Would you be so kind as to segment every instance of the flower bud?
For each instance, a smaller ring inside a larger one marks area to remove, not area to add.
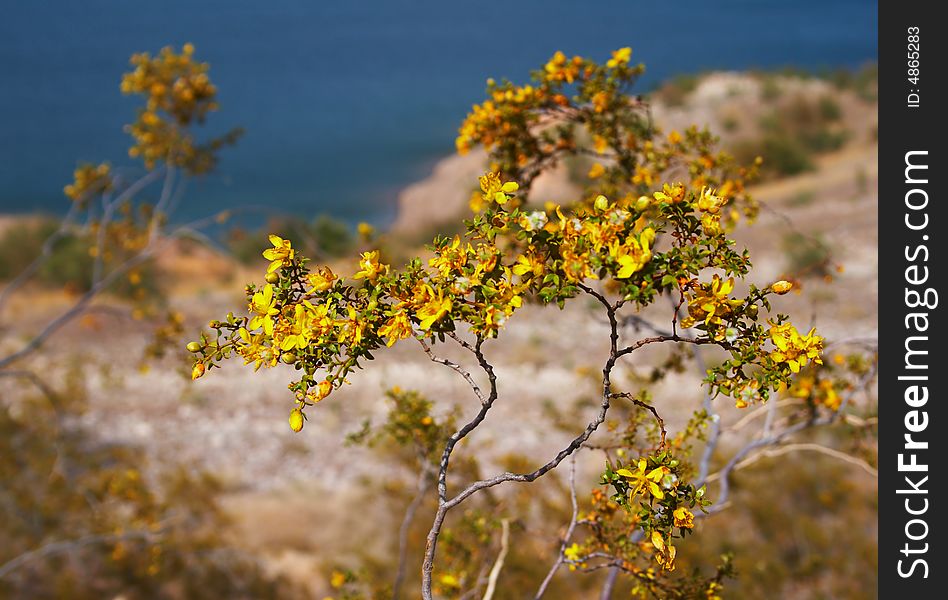
[[[280,277],[278,273],[274,271],[266,274],[265,279],[266,283],[274,284],[278,282]]]
[[[288,421],[291,429],[295,432],[299,432],[302,430],[304,423],[303,413],[300,409],[296,408],[291,411]]]
[[[287,353],[283,353],[281,357],[282,362],[286,364],[294,364],[297,360],[297,356],[293,353],[289,352]]]
[[[193,341],[188,343],[186,347],[189,352],[196,353],[201,351],[203,347],[201,343],[196,341]]]
[[[608,209],[609,205],[608,199],[603,195],[598,195],[595,200],[595,208],[600,211],[604,211]]]
[[[196,380],[205,374],[206,368],[203,363],[198,363],[193,366],[192,372],[192,380]]]
[[[772,291],[779,295],[785,294],[791,290],[794,285],[790,282],[785,280],[781,280],[774,283],[771,287]]]

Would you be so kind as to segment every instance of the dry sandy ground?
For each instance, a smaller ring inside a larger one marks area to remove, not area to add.
[[[351,378],[352,383],[309,412],[310,418],[302,434],[292,434],[286,420],[292,404],[286,386],[293,372],[287,366],[259,372],[233,364],[192,384],[170,360],[141,373],[137,368],[142,340],[136,323],[107,314],[99,314],[64,329],[48,352],[38,356],[30,365],[40,372],[56,373],[75,363],[92,403],[82,419],[108,439],[141,444],[161,463],[187,463],[216,472],[234,487],[230,500],[244,543],[270,553],[274,567],[304,577],[320,564],[326,522],[337,507],[350,505],[361,477],[375,468],[373,456],[364,449],[344,446],[344,438],[367,417],[380,417],[387,408],[383,393],[389,385],[422,389],[444,411],[457,404],[466,416],[476,411],[476,401],[456,372],[431,363],[416,344],[406,341],[379,355],[378,363]],[[875,124],[875,107],[847,100],[846,120],[857,137],[841,151],[821,158],[815,171],[760,186],[753,192],[766,206],[756,226],[740,230],[738,238],[755,256],[755,282],[765,285],[783,274],[786,253],[779,243],[791,223],[827,240],[843,270],[832,283],[809,281],[804,294],[781,297],[778,309],[819,326],[827,338],[876,338],[877,241],[876,144],[866,132]],[[565,309],[527,307],[514,316],[500,338],[485,345],[488,357],[497,365],[501,396],[483,426],[458,451],[482,451],[493,457],[516,451],[539,461],[552,456],[570,436],[531,425],[544,422],[543,402],[567,405],[596,393],[586,373],[600,369],[607,350],[606,327],[592,303],[580,299]],[[242,304],[242,283],[263,272],[251,274],[201,253],[179,258],[177,269],[194,274],[201,284],[191,284],[173,299],[176,306],[187,314],[190,331]],[[431,207],[420,200],[438,196],[445,220],[466,204],[470,183],[482,168],[477,156],[444,160],[430,179],[409,188],[403,195],[401,228]],[[743,76],[720,74],[706,80],[684,108],[655,112],[673,127],[682,120],[716,123],[724,101],[744,98],[735,106],[754,105],[756,90]],[[653,393],[673,429],[686,417],[702,398],[694,375],[673,376]],[[0,339],[4,353],[21,342],[62,300],[51,297],[10,306],[8,314],[24,315]],[[379,536],[379,526],[365,531],[367,519],[351,513],[341,523],[354,539],[362,533]],[[472,364],[469,357],[447,347],[439,351]],[[626,371],[649,361],[648,353],[623,367]],[[592,481],[598,458],[582,471]],[[668,310],[651,316],[665,321]],[[725,410],[725,420],[734,420],[735,413]],[[208,264],[214,265],[213,277],[207,278]],[[562,189],[551,178],[550,189]]]

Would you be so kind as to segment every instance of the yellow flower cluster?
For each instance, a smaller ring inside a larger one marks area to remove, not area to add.
[[[837,389],[837,384],[831,379],[818,377],[814,374],[802,375],[794,381],[788,391],[791,396],[807,400],[815,405],[822,405],[832,411],[838,410],[841,404],[842,399]]]
[[[170,47],[165,47],[155,56],[145,53],[134,54],[130,61],[134,69],[123,76],[120,88],[123,93],[143,96],[145,104],[135,121],[126,127],[135,142],[128,153],[132,158],[141,158],[149,170],[163,162],[185,168],[194,173],[204,173],[215,164],[215,153],[219,148],[236,140],[240,133],[236,130],[205,143],[199,143],[190,132],[189,127],[203,122],[209,113],[218,109],[216,98],[217,91],[208,74],[209,64],[195,61],[193,44],[185,44],[179,53]]]
[[[688,303],[688,311],[691,319],[682,319],[682,327],[688,327],[693,326],[695,322],[702,322],[706,325],[717,325],[733,315],[734,310],[744,304],[743,300],[733,299],[729,296],[734,288],[735,281],[733,277],[724,280],[719,275],[714,275],[710,283],[697,285],[695,293],[689,296]]]
[[[815,328],[810,330],[807,334],[801,336],[792,324],[788,323],[780,325],[772,325],[769,332],[771,340],[776,349],[770,353],[770,359],[779,364],[786,364],[793,373],[799,372],[801,368],[811,361],[816,364],[822,364],[821,355],[823,344],[823,338],[815,334]]]
[[[76,202],[83,202],[93,195],[101,194],[110,190],[113,184],[110,167],[106,162],[98,165],[82,164],[74,171],[74,179],[72,183],[64,187],[64,192],[67,197]]]
[[[207,75],[210,65],[193,60],[194,48],[192,44],[185,44],[179,54],[170,47],[165,47],[154,57],[147,53],[134,54],[130,62],[136,69],[124,75],[120,88],[124,94],[143,94],[146,98],[146,108],[140,116],[146,124],[155,124],[161,117],[162,112],[174,119],[178,125],[189,125],[192,121],[204,119],[208,112],[218,109],[215,99],[217,91]]]

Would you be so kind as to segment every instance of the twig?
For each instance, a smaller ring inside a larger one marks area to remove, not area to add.
[[[492,600],[496,588],[496,584],[504,564],[505,559],[508,551],[509,537],[509,520],[505,517],[501,522],[502,529],[501,538],[501,549],[491,570],[488,579],[488,584],[482,600]]]
[[[613,393],[610,395],[614,398],[625,398],[636,405],[646,409],[652,413],[660,428],[661,436],[660,448],[664,447],[666,443],[666,436],[667,434],[664,421],[653,406],[636,398],[631,393]]]
[[[35,549],[19,555],[0,566],[0,580],[25,564],[35,559],[71,551],[83,546],[100,543],[105,543],[130,539],[142,539],[149,540],[160,536],[160,532],[142,531],[132,531],[119,534],[90,535],[73,540],[52,542]]]
[[[426,462],[422,468],[417,482],[416,493],[406,509],[398,534],[398,557],[396,575],[392,589],[392,600],[398,600],[402,584],[404,580],[407,558],[408,534],[416,513],[431,486],[432,467]]]
[[[569,485],[572,510],[570,521],[567,528],[560,545],[556,560],[542,582],[538,590],[534,596],[534,600],[540,600],[558,570],[563,563],[564,559],[564,553],[576,527],[578,518],[578,506],[575,482],[576,456],[574,453],[570,458]]]
[[[740,470],[754,463],[763,458],[779,456],[793,452],[800,451],[814,451],[843,461],[859,467],[873,477],[878,477],[878,470],[862,459],[829,447],[814,443],[792,443],[765,450],[747,458],[735,465],[734,470]]]
[[[617,565],[612,565],[604,582],[604,584],[600,594],[600,600],[611,600],[615,585],[622,569]]]

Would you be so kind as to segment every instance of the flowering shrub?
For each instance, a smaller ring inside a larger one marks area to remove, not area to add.
[[[714,150],[714,137],[695,128],[663,135],[651,124],[646,103],[625,93],[643,68],[629,64],[631,51],[624,47],[603,64],[558,53],[525,86],[488,81],[488,99],[474,108],[461,127],[456,146],[461,153],[480,143],[488,150],[492,168],[479,180],[465,234],[433,240],[430,259],[414,258],[400,268],[387,263],[381,250],[363,251],[352,274],[335,273],[329,266],[313,265],[286,240],[273,234],[263,256],[269,262],[262,281],[246,286],[247,314],[229,313],[187,347],[195,356],[192,378],[198,379],[232,358],[257,368],[291,368],[289,426],[298,433],[322,403],[389,346],[415,341],[432,359],[462,375],[481,404],[475,416],[461,425],[433,426],[427,405],[403,401],[390,418],[390,431],[406,444],[423,444],[422,478],[437,484],[438,503],[425,550],[421,587],[423,597],[460,596],[481,584],[464,575],[473,569],[458,567],[460,550],[452,545],[444,572],[435,575],[435,560],[448,513],[478,493],[507,481],[534,482],[588,444],[616,400],[633,408],[626,431],[607,452],[607,464],[586,516],[574,515],[556,561],[536,597],[540,597],[559,565],[582,571],[603,568],[632,574],[639,597],[718,597],[731,567],[726,559],[714,575],[672,578],[682,540],[696,528],[696,519],[727,500],[727,477],[745,455],[764,443],[742,450],[716,476],[721,483],[715,505],[708,493],[710,461],[721,432],[711,400],[727,396],[740,409],[771,402],[776,394],[816,395],[822,383],[803,388],[796,378],[821,366],[824,341],[813,329],[802,335],[787,316],[773,311],[771,302],[794,287],[790,281],[754,282],[749,252],[738,249],[731,232],[742,216],[753,217],[757,207],[744,188],[757,169],[739,167],[727,154]],[[609,325],[609,350],[602,367],[600,409],[563,450],[535,470],[475,479],[449,495],[448,468],[456,444],[479,427],[499,395],[495,370],[486,353],[489,341],[503,334],[506,323],[529,302],[562,306],[582,296],[594,299]],[[617,363],[646,345],[672,345],[697,358],[700,345],[720,348],[727,360],[704,369],[707,399],[685,428],[669,438],[659,406],[648,394],[620,390],[612,376]],[[532,203],[529,190],[538,175],[568,155],[593,156],[584,194],[569,206]],[[803,428],[832,422],[842,403],[815,401],[831,411],[819,419],[815,414],[765,438],[770,445]],[[441,344],[455,344],[469,353],[489,383],[484,389],[467,368],[435,353]],[[667,320],[660,325],[643,320],[642,309],[667,302]],[[652,335],[628,339],[628,323],[648,324]],[[591,531],[586,541],[566,543],[580,524]],[[334,577],[334,589],[348,585],[348,576]],[[696,443],[704,442],[704,455],[695,455]],[[640,416],[655,421],[647,431]]]

